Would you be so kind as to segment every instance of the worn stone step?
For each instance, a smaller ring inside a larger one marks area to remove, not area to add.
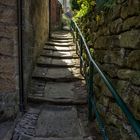
[[[73,42],[67,43],[62,43],[52,42],[50,41],[44,44],[47,45],[58,46],[65,47],[74,46],[74,43]]]
[[[63,55],[65,56],[57,55],[49,55],[41,54],[42,57],[50,58],[61,59],[78,59],[79,58],[75,53],[72,57],[72,55]]]
[[[56,36],[58,35],[54,36],[56,35],[52,36],[51,35],[50,40],[56,39],[54,40],[67,40],[65,41],[69,40],[68,41],[73,39],[73,37],[71,36],[66,36],[68,37],[64,36]]]
[[[69,42],[73,43],[73,39],[62,39],[64,40],[60,39],[55,39],[51,38],[53,39],[50,38],[50,41],[60,43],[69,43]]]
[[[53,50],[43,50],[41,53],[41,55],[47,56],[48,55],[59,56],[63,57],[64,56],[73,56],[77,55],[75,51],[59,51],[55,50],[57,51]]]
[[[73,47],[69,46],[69,47],[55,46],[45,45],[44,48],[46,50],[60,51],[75,51],[77,50]]]
[[[31,82],[31,94],[33,94],[39,96],[43,96],[43,95],[45,88],[46,82],[41,80],[32,79]]]
[[[79,64],[79,62],[80,64],[79,59],[61,59],[53,58],[49,57],[51,58],[43,57],[42,56],[40,57],[39,58],[37,62],[37,65],[41,67],[78,67],[76,68],[80,67]]]
[[[66,32],[65,31],[60,33],[58,30],[58,32],[54,32],[52,33],[50,38],[62,40],[71,39],[73,39],[72,35],[70,34],[72,33]]]
[[[50,137],[52,138],[33,138],[30,140],[85,140],[81,137],[70,137],[60,138],[56,138]]]
[[[53,64],[41,63],[37,63],[37,66],[42,67],[55,68],[74,68],[72,67],[80,68],[80,65],[76,65],[70,64],[67,65],[63,64],[59,65],[61,64]]]
[[[48,81],[59,81],[57,82],[62,81],[68,82],[71,81],[81,80],[85,79],[81,76],[80,71],[79,69],[75,68],[50,68],[40,67],[36,67],[33,73],[32,77],[38,79],[36,78]]]
[[[39,118],[38,118],[36,127],[35,132],[35,136],[38,137],[53,137],[57,138],[70,137],[76,137],[81,136],[80,126],[79,122],[78,115],[76,108],[71,106],[60,106],[46,105],[46,107],[45,105],[40,113]]]
[[[46,82],[44,89],[41,95],[40,96],[40,91],[39,91],[38,95],[36,90],[35,95],[33,91],[32,94],[29,96],[31,101],[39,99],[38,100],[38,102],[41,101],[41,100],[45,102],[45,101],[50,103],[51,102],[57,104],[83,104],[87,103],[87,94],[85,82],[81,80],[81,81],[67,83],[61,82],[60,83],[54,82]],[[43,96],[42,97],[42,98],[39,97]]]
[[[40,94],[35,94],[35,96],[29,95],[28,96],[28,100],[27,98],[28,102],[28,103],[39,104],[48,103],[46,104],[55,105],[87,105],[87,101],[79,100],[65,99],[67,100],[63,99],[56,99],[58,100],[43,98],[45,97]]]

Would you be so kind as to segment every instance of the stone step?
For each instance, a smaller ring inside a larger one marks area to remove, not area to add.
[[[44,44],[47,45],[58,46],[65,47],[74,46],[74,43],[73,42],[67,43],[62,43],[52,42],[50,41]]]
[[[71,33],[66,32],[62,32],[61,35],[59,31],[58,32],[54,32],[52,33],[50,38],[53,39],[66,40],[72,40],[73,38],[71,34]]]
[[[41,80],[32,79],[31,82],[31,95],[33,92],[33,94],[38,96],[42,96],[43,93],[45,89],[46,82]]]
[[[66,138],[66,140],[71,140],[71,138],[74,138],[76,140],[82,140],[83,134],[83,129],[81,126],[81,121],[79,118],[77,108],[72,106],[65,106],[51,105],[47,105],[45,104],[39,107],[33,108],[32,108],[24,114],[23,118],[20,120],[16,127],[14,135],[16,138],[16,136],[23,140],[32,140],[36,139],[37,140],[46,139],[51,140],[56,139],[60,140],[64,138]],[[18,132],[18,133],[15,132],[19,131]]]
[[[76,68],[80,68],[80,65],[75,65],[71,64],[73,65],[69,64],[67,65],[63,64],[65,65],[61,64],[62,65],[58,64],[53,64],[41,63],[37,63],[37,66],[42,67],[55,68],[71,68],[75,67]]]
[[[79,59],[63,59],[51,58],[43,57],[39,57],[38,62],[37,60],[37,65],[41,67],[78,67],[76,68],[80,67],[79,62],[80,64]]]
[[[36,137],[35,139],[35,137],[30,140],[86,140],[81,137],[72,137],[58,138],[53,138],[55,137],[47,138],[42,138]]]
[[[29,96],[31,101],[39,100],[36,102],[42,101],[51,103],[50,102],[57,104],[83,104],[87,103],[87,94],[85,82],[81,80],[81,81],[67,83],[61,82],[60,83],[54,82],[46,82],[45,86],[44,87],[44,91],[43,89],[42,93],[37,91],[33,90],[31,95]],[[38,89],[32,85],[32,89]],[[35,93],[33,92],[35,91]]]
[[[62,82],[62,81],[66,82],[73,81],[81,80],[85,79],[81,76],[80,71],[79,69],[75,68],[50,68],[40,67],[36,67],[33,73],[32,77],[34,78],[43,80],[48,81],[53,81]]]
[[[75,51],[60,51],[62,52],[58,51],[53,51],[43,50],[43,53],[42,51],[41,56],[45,56],[43,57],[47,56],[45,57],[49,56],[52,57],[50,56],[54,57],[65,58],[70,57],[74,57],[72,58],[78,57],[78,56]]]
[[[53,39],[50,38],[50,41],[60,43],[69,43],[69,42],[73,43],[73,39],[63,39],[65,40],[59,39],[55,39],[51,38]]]
[[[68,55],[63,56],[59,55],[49,55],[41,54],[42,57],[50,58],[61,59],[78,59],[79,58],[76,54],[72,56],[73,55],[70,55],[66,56]]]
[[[71,106],[60,106],[46,105],[40,113],[39,118],[38,118],[35,132],[35,136],[38,137],[57,137],[55,138],[62,137],[76,137],[81,135],[80,132],[80,126],[76,108]]]
[[[52,39],[57,40],[67,40],[65,41],[69,40],[68,41],[73,39],[73,37],[69,36],[67,37],[63,36],[65,37],[59,36],[52,36],[51,35],[50,40],[54,40]]]
[[[76,51],[76,48],[69,46],[69,47],[55,46],[45,45],[44,48],[46,50],[61,51]]]

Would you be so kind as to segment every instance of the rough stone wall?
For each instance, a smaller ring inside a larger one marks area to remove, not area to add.
[[[24,7],[24,20],[23,18],[24,27],[25,27],[23,32],[24,38],[24,60],[24,66],[25,87],[25,93],[26,93],[30,92],[26,89],[29,89],[29,82],[31,75],[32,69],[34,68],[34,64],[42,49],[44,45],[48,38],[49,32],[49,0],[25,0]]]
[[[18,44],[17,39],[17,30],[18,32],[17,23],[17,10],[16,0],[11,0],[10,2],[7,0],[1,0],[0,3],[0,122],[3,121],[5,121],[10,118],[14,118],[17,112],[18,108],[18,78],[17,59],[17,48]]]
[[[17,0],[0,0],[0,122],[8,120],[10,118],[14,118],[19,110],[18,106],[18,102],[19,98],[18,95],[18,64],[18,40],[17,32],[18,34],[17,19]],[[23,1],[23,55],[24,65],[23,64],[24,71],[24,83],[25,93],[27,94],[29,90],[29,82],[34,64],[35,61],[43,47],[44,44],[48,37],[49,31],[49,0],[27,0]]]
[[[85,17],[88,19],[82,19],[81,26],[82,31],[85,32],[85,36],[88,41],[89,46],[94,48],[95,52],[95,57],[96,61],[104,72],[112,81],[119,94],[127,104],[130,109],[138,120],[140,121],[140,0],[117,0],[116,5],[110,12],[99,16],[102,18],[97,22],[94,16],[89,17],[91,18]],[[114,99],[111,94],[101,80],[98,75],[95,75],[94,79],[96,99],[98,108],[101,115],[103,119],[106,123],[107,129],[111,140],[115,139],[129,140],[133,140],[137,139],[134,134],[126,118],[120,109],[116,104]]]

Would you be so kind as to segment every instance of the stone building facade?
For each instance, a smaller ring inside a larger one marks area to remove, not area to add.
[[[15,0],[11,0],[11,2],[4,0],[2,1],[0,1],[0,122],[3,121],[7,120],[9,117],[12,118],[16,115],[18,108],[18,68],[17,64],[18,64],[17,58],[18,54],[17,52],[18,46],[17,35],[18,31],[17,22],[17,5]]]
[[[2,122],[13,118],[14,119],[19,110],[19,89],[18,82],[19,84],[18,63],[18,51],[19,47],[18,36],[17,15],[18,15],[17,10],[17,1],[15,0],[10,0],[10,2],[7,0],[1,0],[0,3],[0,122]],[[29,81],[34,64],[35,61],[48,37],[49,31],[49,1],[47,0],[26,0],[22,2],[23,10],[23,45],[23,52],[24,84],[24,91],[27,95],[28,92],[29,86]]]

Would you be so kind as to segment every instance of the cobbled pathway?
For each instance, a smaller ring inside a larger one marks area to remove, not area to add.
[[[13,136],[12,140],[93,140],[97,138],[91,135],[88,129],[87,110],[87,94],[84,79],[81,75],[79,69],[79,60],[75,50],[75,45],[73,42],[72,37],[70,33],[65,31],[58,31],[53,33],[52,33],[51,37],[45,45],[43,50],[40,56],[37,61],[35,69],[32,75],[31,88],[31,92],[29,96],[28,95],[29,108],[27,112],[17,123]]]

